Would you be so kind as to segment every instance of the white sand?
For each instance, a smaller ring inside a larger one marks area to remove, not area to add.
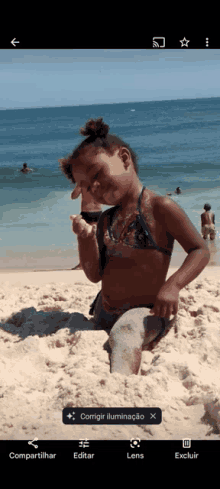
[[[88,281],[82,271],[33,272],[23,273],[0,273],[0,371],[0,440],[30,440],[37,436],[39,440],[98,439],[129,439],[133,437],[151,440],[175,440],[185,438],[204,440],[220,440],[220,268],[207,267],[197,279],[180,292],[178,334],[171,330],[152,352],[143,352],[140,375],[125,376],[110,373],[108,354],[102,347],[108,336],[104,331],[93,331],[93,324],[89,319],[89,307],[101,286]],[[160,407],[162,411],[162,424],[157,426],[143,425],[81,425],[71,426],[62,424],[62,408],[69,407]],[[168,277],[176,270],[170,269]]]

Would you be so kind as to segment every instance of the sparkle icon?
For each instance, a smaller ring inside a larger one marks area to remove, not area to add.
[[[184,39],[181,41],[180,39],[181,45],[181,47],[185,46],[188,47],[188,43],[191,41],[187,40],[186,40],[185,36]]]
[[[76,419],[72,416],[76,413],[74,412],[73,411],[71,415],[70,412],[67,416],[70,420],[72,417],[74,421]]]

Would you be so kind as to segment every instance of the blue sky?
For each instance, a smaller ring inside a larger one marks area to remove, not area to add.
[[[176,50],[155,49],[149,50],[103,50],[19,50],[17,46],[12,50],[0,50],[0,109],[15,108],[68,106],[75,105],[85,105],[109,103],[131,102],[193,98],[220,97],[220,50],[203,49],[199,50],[182,49]]]

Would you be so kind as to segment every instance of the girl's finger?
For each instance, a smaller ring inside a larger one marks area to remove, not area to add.
[[[151,309],[150,313],[155,316],[159,316],[160,314],[160,307],[156,305],[154,305],[153,309]]]
[[[71,199],[73,200],[77,198],[78,198],[82,191],[81,187],[79,185],[72,191],[71,195]]]
[[[159,315],[161,316],[159,317],[164,317],[162,318],[166,317],[167,310],[167,306],[166,305],[162,305],[164,306],[161,306]]]

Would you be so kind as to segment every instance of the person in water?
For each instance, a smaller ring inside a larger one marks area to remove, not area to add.
[[[24,162],[23,167],[20,171],[24,173],[27,173],[31,171],[32,170],[27,167],[27,163],[25,163]]]
[[[96,227],[98,222],[98,221],[102,213],[101,208],[101,204],[96,202],[90,191],[89,193],[85,187],[83,187],[77,186],[70,195],[73,200],[78,198],[81,194],[81,215],[87,224],[96,223]],[[77,266],[72,269],[73,270],[81,270],[82,268],[80,262]]]
[[[102,288],[92,305],[89,313],[94,315],[96,329],[106,329],[110,337],[105,345],[110,357],[110,373],[118,372],[125,375],[138,374],[140,368],[142,351],[154,348],[176,323],[178,308],[179,292],[199,275],[211,259],[207,245],[183,210],[169,197],[159,195],[143,186],[138,176],[137,156],[128,144],[114,134],[109,134],[109,127],[101,118],[89,120],[80,131],[86,138],[68,157],[60,160],[61,170],[77,187],[84,188],[91,192],[97,202],[112,207],[101,214],[97,228],[86,222],[81,215],[70,216],[73,231],[77,236],[81,265],[88,279],[93,283],[102,282]],[[178,241],[188,255],[181,267],[166,280],[175,239]]]
[[[180,188],[181,187],[177,187],[175,191],[176,194],[181,194],[182,192]]]
[[[203,239],[207,239],[209,235],[210,236],[210,240],[214,240],[215,238],[215,216],[213,212],[210,213],[211,207],[210,205],[206,203],[204,206],[205,212],[204,211],[201,215],[201,230],[203,238]]]

